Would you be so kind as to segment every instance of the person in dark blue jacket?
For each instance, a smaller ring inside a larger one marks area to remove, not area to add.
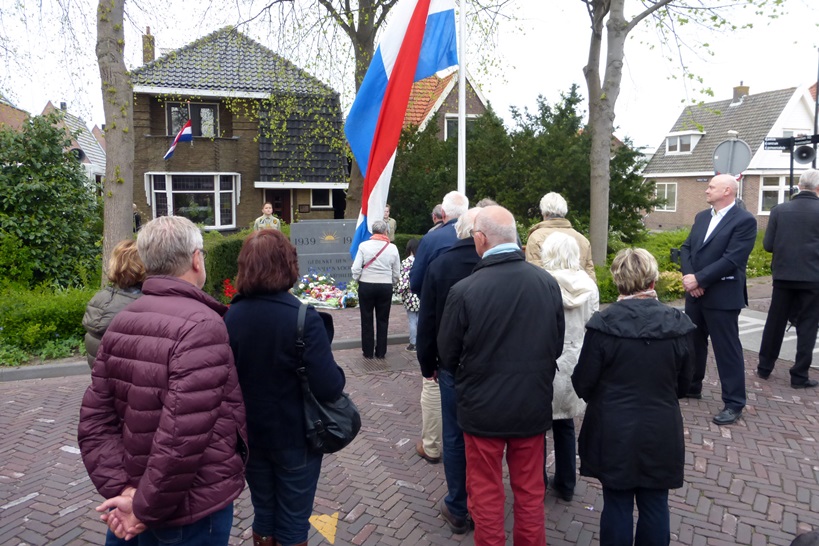
[[[443,224],[437,229],[426,234],[421,240],[410,275],[410,287],[413,292],[420,295],[427,268],[435,258],[455,244],[459,240],[455,231],[455,221],[470,208],[468,198],[462,193],[455,191],[450,191],[444,198],[442,204]]]
[[[298,278],[297,251],[280,231],[263,230],[251,234],[245,241],[239,254],[236,287],[238,291],[225,318],[248,415],[248,440],[250,452],[246,476],[255,513],[253,527],[254,546],[307,544],[309,525],[323,454],[311,450],[306,446],[302,396],[299,377],[296,372],[299,364],[296,348],[297,313],[301,304],[288,290]],[[314,308],[309,307],[305,318],[303,365],[306,369],[311,390],[318,400],[333,400],[341,394],[345,384],[344,373],[334,360],[328,334],[322,319]]]

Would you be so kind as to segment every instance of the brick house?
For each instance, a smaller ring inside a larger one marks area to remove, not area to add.
[[[751,148],[751,160],[740,181],[739,195],[748,210],[756,216],[760,230],[766,228],[771,207],[786,200],[789,190],[790,153],[764,149],[764,138],[769,137],[786,137],[813,134],[815,85],[811,87],[790,88],[751,95],[747,86],[734,87],[733,98],[685,108],[643,171],[643,177],[656,183],[657,194],[667,199],[666,205],[651,212],[644,218],[648,229],[673,229],[690,226],[696,213],[707,207],[704,192],[708,182],[714,174],[714,152],[720,143],[731,138],[729,131],[736,131],[736,137],[746,142]],[[798,176],[811,165],[794,163],[794,186],[798,181]]]
[[[411,93],[404,122],[404,127],[416,126],[422,132],[428,123],[432,120],[436,113],[440,114],[438,118],[439,136],[441,140],[457,137],[459,100],[458,91],[458,74],[457,69],[443,77],[434,75],[414,83]],[[472,83],[468,70],[465,80],[466,84],[466,120],[468,128],[471,119],[478,117],[487,111],[487,102],[479,88]]]
[[[15,106],[4,96],[0,92],[0,127],[6,126],[19,131],[22,127],[24,122],[29,116],[28,112],[20,109]]]
[[[273,203],[274,213],[288,223],[298,219],[324,219],[343,216],[346,177],[339,95],[322,82],[229,26],[154,59],[154,40],[149,28],[143,38],[143,66],[133,70],[135,155],[134,164],[134,196],[145,219],[168,214],[184,215],[212,230],[232,231],[249,227],[260,214],[265,200]],[[162,159],[177,133],[189,118],[192,123],[193,143],[180,143],[169,160]]]

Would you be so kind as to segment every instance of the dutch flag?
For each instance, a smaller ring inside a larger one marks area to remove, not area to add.
[[[178,133],[169,149],[164,156],[164,159],[167,160],[172,157],[178,142],[187,142],[192,141],[192,133],[191,122],[192,121],[188,120]]]
[[[439,71],[458,64],[454,4],[454,0],[400,0],[393,9],[392,18],[382,37],[345,123],[345,133],[364,178],[362,205],[350,251],[354,259],[360,243],[370,238],[372,223],[382,218],[387,199],[396,151],[413,83],[428,77]]]

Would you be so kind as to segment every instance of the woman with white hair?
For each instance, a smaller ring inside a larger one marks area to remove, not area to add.
[[[573,237],[561,232],[554,232],[544,240],[541,251],[542,265],[557,281],[561,290],[565,321],[565,330],[562,354],[557,361],[558,369],[554,379],[552,408],[553,418],[552,434],[554,445],[554,478],[550,481],[553,491],[567,503],[572,500],[576,483],[576,458],[574,418],[583,414],[586,404],[577,396],[571,383],[571,378],[582,346],[586,323],[599,306],[599,292],[596,284],[580,266],[580,249]]]
[[[393,288],[400,278],[400,257],[396,245],[390,242],[387,222],[378,219],[372,226],[372,235],[370,239],[360,244],[352,267],[352,278],[359,282],[359,303],[361,319],[361,334],[363,354],[365,358],[385,358],[387,346],[387,338]],[[376,322],[375,337],[373,330],[373,319],[374,313]]]

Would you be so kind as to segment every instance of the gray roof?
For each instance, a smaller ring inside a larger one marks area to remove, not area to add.
[[[763,144],[764,138],[768,136],[773,126],[794,94],[796,88],[786,89],[744,96],[739,104],[731,105],[733,100],[726,100],[699,105],[686,107],[674,125],[670,132],[687,131],[704,131],[705,135],[701,138],[691,154],[666,154],[666,139],[660,145],[643,172],[644,177],[652,174],[713,171],[713,155],[718,144],[729,138],[728,130],[738,131],[737,137],[748,143],[752,152],[752,157]]]
[[[227,92],[240,93],[290,94],[303,95],[326,95],[335,93],[331,88],[282,57],[231,27],[225,27],[132,71],[133,86],[142,86],[179,89],[211,90],[223,95]]]
[[[100,167],[104,171],[106,164],[106,156],[105,152],[99,143],[87,127],[84,121],[80,118],[65,111],[62,112],[65,124],[72,133],[78,132],[76,139],[79,146],[87,157],[89,162]]]

